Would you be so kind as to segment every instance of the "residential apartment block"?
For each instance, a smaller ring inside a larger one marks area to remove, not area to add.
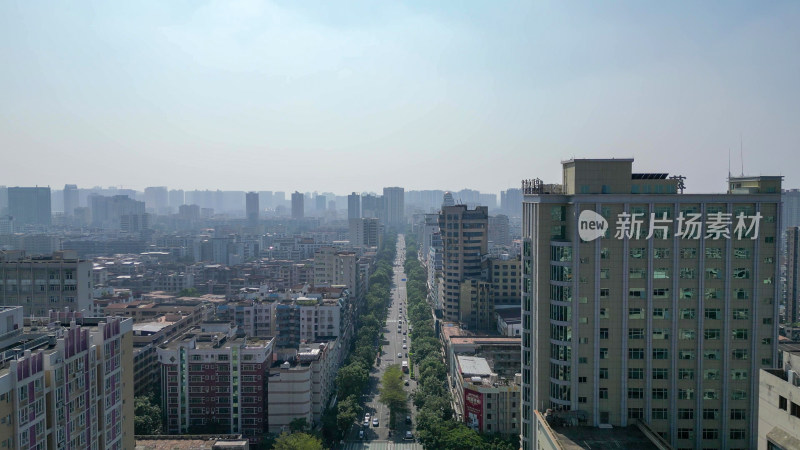
[[[228,433],[240,433],[251,439],[267,432],[267,371],[272,362],[273,338],[248,337],[238,333],[236,328],[225,321],[207,321],[165,344],[160,345],[157,350],[161,373],[162,408],[166,417],[165,430],[169,434]]]
[[[333,339],[328,341],[305,344],[295,349],[278,349],[275,360],[270,369],[268,386],[270,407],[268,413],[269,431],[273,433],[288,431],[291,421],[297,419],[306,419],[311,425],[320,423],[323,412],[332,394],[337,370],[343,355],[341,340]]]
[[[3,448],[22,449],[128,449],[133,447],[133,397],[131,320],[111,318],[83,318],[80,313],[54,313],[41,320],[44,326],[23,328],[21,307],[0,309],[0,346],[3,356],[3,367],[0,371],[0,444]]]
[[[755,448],[757,439],[758,372],[776,363],[778,276],[781,177],[731,177],[727,194],[684,194],[683,178],[661,173],[632,173],[633,159],[573,160],[563,162],[563,184],[549,186],[537,180],[523,182],[523,287],[522,300],[523,449],[538,449],[536,412],[573,410],[578,424],[588,427],[623,427],[643,421],[675,448]]]

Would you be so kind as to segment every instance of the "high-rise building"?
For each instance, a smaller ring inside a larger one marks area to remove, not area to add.
[[[272,191],[259,191],[259,203],[261,208],[270,209],[274,207],[273,203],[274,195]]]
[[[259,194],[256,192],[246,192],[246,212],[247,222],[248,226],[252,227],[256,227],[258,225],[260,208],[259,205]]]
[[[63,203],[64,215],[67,217],[73,217],[75,208],[79,207],[79,192],[76,184],[66,184],[63,191]]]
[[[292,218],[296,219],[300,219],[304,218],[304,195],[296,190],[291,196],[291,206]]]
[[[399,230],[403,230],[405,226],[404,188],[400,187],[384,187],[383,192],[384,206],[385,224],[389,227],[394,227]]]
[[[237,328],[224,321],[209,321],[191,329],[160,346],[157,350],[161,371],[162,408],[165,418],[165,432],[172,434],[202,434],[211,430],[221,434],[240,433],[250,438],[260,437],[267,429],[267,371],[272,363],[273,338],[244,337],[237,334]]]
[[[443,194],[442,208],[449,206],[453,206],[455,205],[455,201],[453,196],[451,192],[448,191]]]
[[[24,225],[38,225],[49,226],[51,223],[52,210],[51,209],[51,192],[49,187],[8,187],[8,203],[9,213],[14,219],[16,226],[20,227]]]
[[[786,228],[800,226],[800,189],[787,189],[782,192],[783,214],[782,225]]]
[[[371,194],[363,194],[361,198],[361,207],[362,217],[367,217],[384,218],[384,202],[382,197]]]
[[[784,322],[793,324],[800,321],[800,312],[797,310],[800,302],[800,227],[789,227],[786,233],[786,243],[787,253],[786,268],[785,311]]]
[[[145,202],[146,210],[151,213],[156,214],[165,214],[168,210],[169,201],[168,200],[168,189],[164,186],[157,186],[155,187],[146,187],[144,191]]]
[[[379,219],[375,218],[359,218],[349,220],[349,228],[351,245],[355,247],[379,247],[382,234],[382,228]]]
[[[5,306],[23,305],[25,315],[46,316],[49,310],[62,310],[66,308],[75,311],[90,311],[92,303],[92,262],[84,260],[79,260],[75,251],[68,250],[53,253],[51,256],[30,258],[24,256],[24,252],[0,252],[0,288],[0,304]]]
[[[512,188],[505,191],[501,191],[501,209],[512,217],[518,217],[521,215],[522,207],[522,190],[517,188]]]
[[[8,202],[8,188],[5,186],[0,186],[0,214],[7,214]]]
[[[168,200],[170,208],[173,213],[178,210],[181,206],[185,204],[185,192],[182,190],[170,190],[168,194]]]
[[[315,201],[316,211],[320,212],[325,211],[327,203],[326,198],[326,196],[317,194],[315,197]]]
[[[149,218],[145,210],[145,203],[143,202],[134,200],[126,195],[117,195],[110,197],[95,195],[91,195],[89,199],[91,210],[93,225],[109,229],[114,229],[130,233],[140,232],[149,228]]]
[[[508,216],[500,214],[495,216],[490,216],[488,222],[488,226],[489,240],[493,247],[502,246],[510,246],[511,242],[509,226],[509,220]]]
[[[781,176],[731,177],[727,194],[683,194],[683,177],[670,177],[664,173],[632,173],[633,159],[575,159],[563,162],[563,185],[546,185],[537,180],[523,182],[523,285],[522,299],[523,449],[536,449],[544,426],[541,418],[544,411],[580,410],[578,416],[589,426],[625,427],[643,421],[676,448],[756,448],[759,370],[777,363],[777,264],[779,258]]]
[[[355,192],[352,192],[348,197],[348,219],[357,219],[361,217],[361,196]]]
[[[456,206],[443,207],[439,215],[439,228],[441,233],[443,245],[443,273],[444,285],[443,312],[445,320],[456,322],[460,321],[461,283],[470,279],[480,280],[482,273],[482,257],[487,253],[488,236],[487,232],[488,220],[488,208],[484,206],[479,206],[470,211],[465,204]]]
[[[47,324],[47,333],[24,331],[21,307],[0,307],[0,347],[6,367],[0,374],[0,441],[4,448],[21,449],[127,449],[134,448],[133,362],[132,347],[132,319],[92,318],[69,312],[56,312],[38,319]]]

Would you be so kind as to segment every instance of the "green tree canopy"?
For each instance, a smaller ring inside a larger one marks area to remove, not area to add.
[[[390,422],[389,426],[392,427],[394,422],[394,418],[397,414],[406,410],[408,398],[403,386],[403,374],[399,365],[391,365],[385,371],[381,381],[380,394],[380,401],[386,405],[390,411]]]
[[[297,432],[292,434],[286,433],[281,434],[275,441],[273,448],[275,450],[322,450],[323,448],[322,443],[320,439],[304,432]]]
[[[134,397],[134,426],[135,434],[140,435],[156,435],[161,434],[162,427],[161,408],[152,401],[151,397],[145,396]]]

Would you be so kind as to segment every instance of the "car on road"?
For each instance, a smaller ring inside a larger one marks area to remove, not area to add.
[[[409,432],[408,429],[405,433],[405,435],[404,439],[407,440],[413,440],[413,435],[410,430]]]
[[[359,439],[364,439],[364,430],[359,430]]]
[[[407,349],[407,345],[405,344],[403,344],[402,347],[403,349]]]
[[[400,358],[402,358],[402,353],[398,353],[397,356],[398,360]]]
[[[406,415],[405,422],[407,424],[411,424],[411,417],[410,415]]]
[[[368,427],[370,423],[370,415],[368,412],[365,416],[364,421],[364,426]]]
[[[409,381],[407,378],[404,382],[404,384],[405,386],[409,386]]]
[[[403,335],[406,335],[408,333],[405,331],[403,331]]]
[[[375,427],[378,427],[379,425],[379,421],[378,417],[374,417],[372,421],[372,425]]]

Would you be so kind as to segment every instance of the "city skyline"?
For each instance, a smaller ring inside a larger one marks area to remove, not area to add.
[[[483,192],[498,192],[534,175],[558,183],[560,161],[572,158],[635,157],[642,170],[662,170],[687,176],[687,192],[720,192],[729,166],[736,175],[784,174],[787,187],[799,185],[798,175],[781,170],[798,163],[794,145],[800,136],[796,126],[800,64],[798,56],[800,5],[788,1],[765,4],[720,2],[652,4],[468,3],[457,7],[413,2],[398,4],[350,3],[347,8],[321,3],[299,4],[238,1],[195,4],[170,3],[50,5],[7,2],[0,6],[0,49],[10,70],[0,73],[6,94],[0,109],[0,143],[7,151],[1,174],[6,185],[120,185],[138,188],[168,184],[190,189],[211,185],[227,190],[296,189],[298,172],[303,175],[303,191],[326,191],[331,168],[347,167],[359,176],[336,179],[341,193],[396,185],[411,190],[468,184]]]

